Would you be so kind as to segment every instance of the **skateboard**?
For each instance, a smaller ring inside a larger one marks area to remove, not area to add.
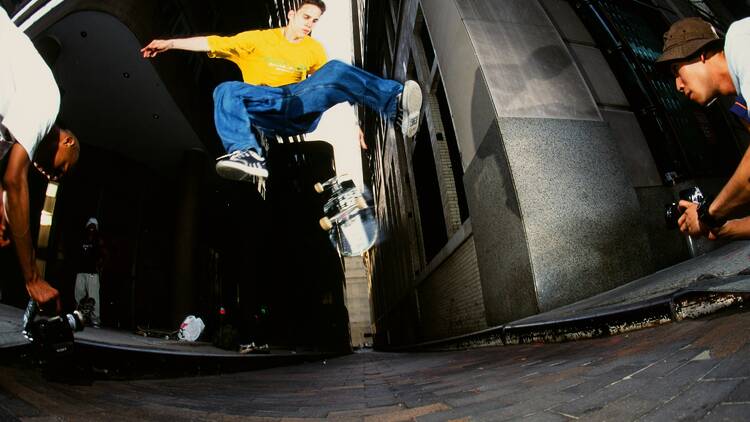
[[[137,326],[137,329],[135,330],[135,334],[145,337],[161,338],[165,340],[178,340],[178,330],[164,330],[152,329],[147,327]]]
[[[323,195],[326,201],[323,208],[324,216],[319,221],[321,228],[327,231],[331,240],[341,256],[352,256],[361,255],[372,247],[377,239],[378,226],[372,209],[368,204],[362,193],[356,186],[349,175],[344,174],[314,185],[315,191]]]
[[[268,344],[263,344],[257,347],[253,341],[249,344],[241,344],[239,350],[239,354],[270,354],[270,349]]]

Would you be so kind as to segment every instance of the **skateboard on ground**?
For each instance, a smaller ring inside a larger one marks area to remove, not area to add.
[[[161,338],[165,340],[178,340],[178,334],[179,330],[162,330],[154,329],[147,327],[138,326],[134,334],[146,337]]]
[[[374,214],[360,190],[356,186],[349,175],[341,175],[332,178],[322,183],[316,183],[313,188],[319,193],[323,195],[326,201],[323,208],[324,216],[320,220],[320,226],[329,233],[331,241],[342,256],[352,256],[361,255],[373,246],[377,238],[378,229]]]

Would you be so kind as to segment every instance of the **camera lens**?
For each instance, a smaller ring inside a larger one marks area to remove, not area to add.
[[[74,332],[83,331],[83,318],[80,312],[76,310],[71,314],[66,314],[65,317],[70,328]]]

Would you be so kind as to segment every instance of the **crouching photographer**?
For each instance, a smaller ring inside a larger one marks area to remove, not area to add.
[[[730,24],[723,40],[711,24],[699,18],[690,17],[676,21],[664,35],[664,46],[662,55],[656,60],[656,66],[674,77],[675,89],[697,104],[706,106],[719,96],[735,96],[737,107],[732,110],[750,131],[750,115],[743,97],[750,95],[750,55],[747,48],[750,43],[750,18],[745,18]],[[750,217],[746,217],[750,199],[750,150],[748,148],[734,173],[715,199],[699,203],[681,198],[678,207],[682,213],[678,220],[678,229],[691,236],[704,236],[712,240],[720,238],[733,239],[750,239]],[[744,217],[735,220],[731,217]]]

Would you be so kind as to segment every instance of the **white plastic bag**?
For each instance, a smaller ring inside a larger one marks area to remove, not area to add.
[[[193,341],[197,340],[200,335],[205,327],[205,325],[200,317],[198,318],[192,315],[188,315],[185,319],[180,326],[178,334],[178,339],[181,341]]]

